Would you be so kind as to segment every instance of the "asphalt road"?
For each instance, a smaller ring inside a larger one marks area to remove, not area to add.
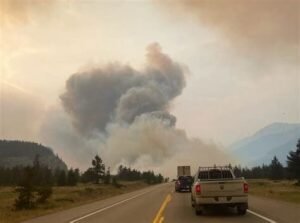
[[[297,212],[299,206],[294,206],[295,210],[290,210],[289,216],[284,216],[284,213],[274,213],[274,208],[280,208],[280,202],[274,206],[274,201],[261,199],[256,197],[250,197],[250,211],[244,216],[238,216],[233,209],[213,209],[205,211],[204,215],[200,216],[196,216],[190,202],[190,193],[174,193],[173,184],[163,184],[107,199],[56,213],[26,221],[26,223],[94,223],[144,223],[192,223],[197,222],[212,223],[233,223],[237,222],[248,223],[263,223],[268,222],[273,223],[300,222],[299,214]]]

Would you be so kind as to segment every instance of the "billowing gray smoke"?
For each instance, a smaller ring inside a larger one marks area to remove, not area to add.
[[[120,65],[116,63],[74,74],[67,80],[66,91],[61,97],[62,103],[65,110],[70,116],[74,126],[82,136],[82,140],[86,141],[87,152],[91,152],[90,148],[94,146],[96,141],[100,143],[97,149],[107,164],[113,168],[120,164],[130,165],[142,169],[152,168],[167,174],[172,174],[174,165],[191,163],[196,166],[199,159],[204,163],[223,163],[229,160],[212,144],[206,144],[199,140],[192,140],[188,138],[183,130],[175,128],[176,117],[169,113],[170,102],[183,91],[185,84],[184,68],[162,52],[160,46],[156,43],[148,46],[147,51],[145,69],[139,71],[129,66]],[[78,139],[77,135],[71,139]]]
[[[155,43],[147,46],[147,62],[144,70],[140,71],[136,70],[132,67],[115,63],[98,68],[89,70],[72,75],[66,83],[66,91],[61,97],[62,102],[66,112],[70,114],[72,119],[73,125],[83,134],[87,136],[91,134],[95,131],[105,132],[108,123],[130,124],[139,116],[143,114],[148,114],[155,118],[168,119],[171,125],[175,125],[176,118],[168,113],[168,108],[171,100],[180,94],[185,85],[184,70],[179,64],[171,60],[167,55],[162,53],[159,45]]]

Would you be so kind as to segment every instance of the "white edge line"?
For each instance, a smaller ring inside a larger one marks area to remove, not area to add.
[[[74,223],[91,216],[104,211],[113,207],[119,205],[128,201],[134,199],[143,195],[151,192],[157,188],[153,189],[149,191],[144,192],[134,196],[127,199],[122,200],[118,202],[108,206],[95,211],[78,218],[75,219],[69,222],[70,223]]]
[[[277,222],[264,216],[257,213],[248,209],[247,212],[252,214],[270,223],[277,223]]]

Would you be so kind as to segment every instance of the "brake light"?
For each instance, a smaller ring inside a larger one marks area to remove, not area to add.
[[[195,186],[195,190],[197,194],[200,194],[201,192],[201,186],[202,185],[198,184]]]
[[[248,193],[249,187],[247,183],[244,183],[243,189],[244,187],[244,193]]]

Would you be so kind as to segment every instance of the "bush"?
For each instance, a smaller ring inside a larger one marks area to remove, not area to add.
[[[38,188],[37,192],[38,196],[37,201],[39,203],[45,203],[50,196],[52,195],[53,191],[51,187],[49,186],[45,187],[42,187]]]
[[[32,167],[27,167],[25,168],[24,169],[24,176],[22,180],[21,178],[21,182],[16,190],[19,194],[15,201],[15,203],[14,205],[16,209],[30,209],[34,207],[34,189],[35,189],[33,184],[34,172]]]
[[[33,193],[33,189],[29,187],[25,187],[23,186],[16,189],[16,190],[19,194],[19,195],[15,201],[14,205],[17,210],[26,209],[31,209],[35,207],[34,197]]]
[[[14,205],[17,210],[24,209],[30,209],[35,207],[37,203],[45,203],[47,199],[51,196],[52,192],[51,181],[51,171],[46,167],[40,166],[39,163],[38,156],[37,156],[34,163],[33,167],[25,167],[24,170],[23,176],[20,183],[18,188],[16,190],[19,194],[15,201]]]
[[[122,185],[118,183],[116,177],[113,177],[112,180],[112,185],[118,188],[121,188],[122,186]]]

